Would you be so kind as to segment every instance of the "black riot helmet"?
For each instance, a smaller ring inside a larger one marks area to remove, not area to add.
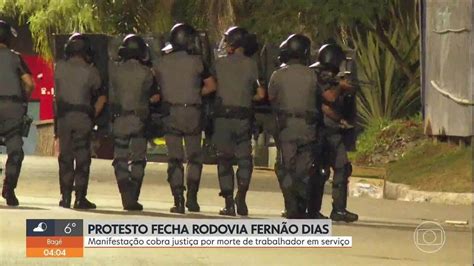
[[[119,57],[123,60],[126,61],[130,59],[134,59],[138,60],[142,63],[147,64],[150,60],[150,53],[149,48],[147,44],[143,38],[137,35],[133,34],[128,34],[123,40],[119,48],[118,53]]]
[[[91,64],[94,53],[90,40],[88,37],[80,33],[73,33],[75,34],[71,35],[66,43],[64,48],[64,52],[66,60],[67,60],[73,56],[79,56],[83,57],[83,59],[89,63]]]
[[[12,38],[17,37],[17,33],[14,28],[10,26],[10,24],[5,21],[1,20],[0,21],[0,43],[2,43],[8,46],[9,46]]]
[[[346,56],[342,48],[339,45],[332,43],[330,44],[326,44],[322,46],[319,50],[318,55],[318,62],[321,67],[331,71],[335,73],[339,72],[339,69],[342,63],[346,60]]]
[[[250,33],[244,28],[236,26],[232,26],[224,34],[224,41],[226,44],[234,49],[237,49],[241,47],[244,49],[244,54],[249,57],[253,56],[258,50],[259,46],[256,34]]]
[[[196,43],[198,39],[198,34],[194,27],[190,25],[183,23],[178,23],[171,28],[170,35],[170,47],[166,47],[162,50],[168,50],[172,49],[172,51],[185,51],[191,54],[195,49]]]
[[[224,33],[225,43],[235,49],[242,47],[245,45],[247,36],[249,34],[247,30],[244,28],[236,26],[234,26],[230,28]]]
[[[279,59],[281,63],[287,63],[290,59],[294,59],[299,60],[304,64],[308,63],[310,58],[310,54],[311,42],[309,38],[301,34],[291,34],[286,40],[282,42],[279,48],[280,50],[280,54]]]

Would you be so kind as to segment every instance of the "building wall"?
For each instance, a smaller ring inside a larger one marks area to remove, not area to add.
[[[473,136],[473,76],[473,34],[472,30],[473,24],[473,0],[424,0],[422,4],[422,51],[423,58],[422,63],[422,81],[425,127],[425,133],[429,135],[440,135],[465,137]]]

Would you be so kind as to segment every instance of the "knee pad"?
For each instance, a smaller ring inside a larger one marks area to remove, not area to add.
[[[222,157],[218,158],[218,172],[219,176],[224,176],[233,175],[233,170],[232,159],[230,158],[225,158]]]
[[[183,166],[182,165],[182,160],[175,158],[170,158],[168,161],[168,168],[167,172],[169,177],[173,175],[176,170],[178,169],[182,171],[184,170]]]
[[[73,163],[74,158],[71,156],[65,156],[64,154],[60,154],[58,157],[58,161],[61,167],[60,169],[65,171],[68,172],[74,171],[73,165],[74,161]]]
[[[188,156],[187,160],[189,164],[200,165],[202,164],[202,162],[201,158],[200,153],[193,153]]]
[[[18,164],[23,161],[24,157],[24,153],[22,149],[18,149],[20,150],[15,150],[9,153],[7,158],[16,164]]]
[[[332,188],[335,189],[343,188],[348,185],[346,184],[348,183],[342,182],[340,183],[334,183],[332,184]]]
[[[238,172],[237,170],[238,185],[243,188],[248,187],[250,183],[251,176],[253,171],[253,162],[251,157],[245,157],[243,158],[239,158],[238,161]]]
[[[88,174],[90,171],[91,157],[89,156],[85,157],[87,158],[77,159],[76,160],[76,170],[81,172],[86,173]]]
[[[251,157],[244,157],[242,158],[237,158],[237,162],[240,169],[248,169],[252,170],[253,168],[253,161]]]
[[[61,162],[67,163],[73,160],[74,160],[73,154],[71,153],[67,154],[69,153],[64,154],[66,153],[60,153],[58,157],[58,161]]]
[[[347,187],[348,181],[348,179],[344,177],[342,178],[333,178],[333,180],[332,187],[334,188],[338,188]]]

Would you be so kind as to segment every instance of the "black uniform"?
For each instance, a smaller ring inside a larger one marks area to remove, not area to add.
[[[130,59],[122,62],[109,64],[109,71],[111,95],[111,104],[115,117],[113,124],[114,146],[114,160],[113,164],[118,185],[121,194],[124,209],[131,210],[142,210],[141,205],[137,208],[140,191],[144,176],[144,172],[146,164],[146,158],[147,142],[145,136],[145,123],[149,115],[149,100],[151,96],[158,93],[151,68],[142,64],[139,60],[134,59]]]
[[[179,50],[163,56],[154,67],[161,93],[162,104],[167,110],[167,116],[163,117],[165,128],[165,139],[168,151],[168,181],[170,185],[172,193],[175,198],[175,203],[180,200],[185,189],[184,182],[184,171],[183,164],[186,153],[187,165],[187,170],[186,177],[188,193],[188,203],[191,195],[195,198],[198,190],[201,177],[202,166],[201,137],[201,96],[202,80],[210,77],[210,72],[205,68],[200,56],[188,54],[188,52],[183,50]],[[199,211],[199,206],[190,209],[188,204],[188,210]]]
[[[329,158],[329,164],[333,171],[332,194],[333,201],[332,205],[333,209],[331,213],[331,219],[338,221],[354,222],[358,219],[357,215],[347,211],[348,184],[348,180],[352,172],[352,166],[348,158],[347,151],[347,147],[344,140],[345,140],[346,129],[342,129],[339,124],[334,121],[330,118],[324,115],[324,120],[325,126],[323,130],[323,135],[327,150],[326,152]],[[338,111],[343,110],[344,99],[344,95],[341,95],[331,107]]]
[[[0,143],[6,146],[8,157],[6,164],[5,175],[2,194],[3,198],[8,198],[8,193],[13,193],[13,190],[16,188],[24,156],[22,135],[23,117],[25,113],[26,98],[26,94],[21,84],[21,76],[25,74],[31,74],[27,66],[22,59],[19,54],[5,47],[0,49]],[[16,199],[8,205],[18,205],[18,201]]]
[[[91,160],[91,136],[93,124],[94,109],[92,105],[93,98],[98,96],[101,92],[101,80],[97,68],[88,63],[82,57],[74,57],[64,61],[60,61],[56,63],[55,70],[55,91],[57,126],[57,136],[59,139],[60,153],[58,159],[59,165],[60,188],[63,199],[61,206],[66,207],[71,203],[65,203],[66,197],[70,198],[71,191],[75,190],[76,196],[76,200],[84,199],[87,193]]]
[[[330,216],[332,220],[339,221],[353,222],[359,219],[357,215],[348,211],[347,210],[348,179],[352,172],[352,167],[347,154],[348,148],[346,144],[352,145],[351,141],[355,135],[353,127],[351,124],[355,124],[356,113],[355,106],[356,76],[355,65],[352,60],[347,63],[347,59],[341,47],[336,44],[328,44],[321,47],[318,58],[318,63],[313,65],[321,77],[318,84],[321,94],[320,98],[324,107],[329,108],[332,114],[332,117],[323,112],[323,121],[324,126],[321,137],[322,152],[327,158],[328,166],[332,167],[333,173],[332,195],[333,199],[333,209]],[[312,187],[311,195],[308,208],[309,214],[317,218],[322,216],[319,212],[321,208],[325,179],[319,179],[323,182],[317,182]],[[323,78],[323,76],[336,76],[340,71],[351,70],[351,76],[347,78],[353,87],[349,90],[341,87],[338,79]],[[337,96],[335,102],[330,102],[324,98],[323,93],[331,89]],[[315,174],[321,173],[325,166],[319,165]],[[347,125],[352,126],[349,130]]]
[[[316,112],[315,104],[316,86],[316,76],[310,68],[304,65],[298,60],[289,60],[287,65],[274,72],[270,80],[269,87],[269,97],[273,99],[274,108],[276,108],[279,131],[278,135],[280,160],[279,171],[285,171],[279,176],[282,176],[281,186],[284,194],[287,213],[287,218],[303,218],[306,208],[306,191],[309,180],[309,170],[313,161],[312,146],[316,137],[316,126],[315,122]]]
[[[233,159],[235,158],[238,164],[237,177],[238,191],[236,196],[244,198],[249,187],[253,169],[253,165],[251,141],[251,121],[253,114],[251,109],[253,96],[255,95],[255,86],[258,76],[258,70],[256,62],[242,53],[235,53],[216,60],[215,69],[218,84],[217,97],[215,126],[213,138],[213,142],[216,146],[218,159],[218,172],[220,188],[221,190],[220,195],[229,200],[233,198],[234,184],[234,180]],[[241,208],[238,204],[237,212],[242,215],[247,215],[246,205]],[[233,204],[227,207],[233,208]]]

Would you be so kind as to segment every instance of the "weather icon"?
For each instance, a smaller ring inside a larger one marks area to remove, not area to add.
[[[47,224],[44,222],[40,222],[33,230],[33,232],[45,232],[47,229]]]

